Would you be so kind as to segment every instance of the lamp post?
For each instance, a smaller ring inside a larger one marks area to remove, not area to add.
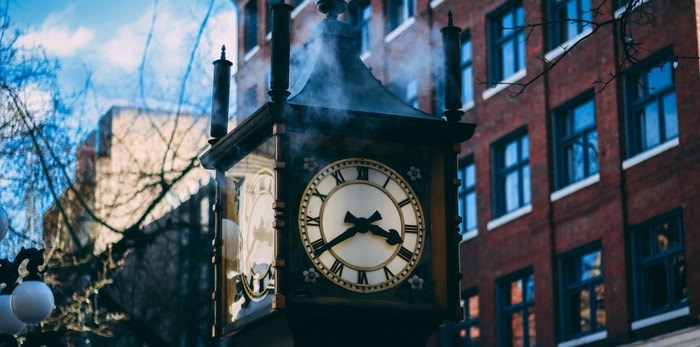
[[[22,247],[12,263],[6,258],[0,260],[0,284],[4,285],[0,291],[0,346],[17,346],[14,336],[21,332],[27,324],[36,324],[47,318],[53,310],[54,304],[54,299],[52,291],[42,280],[42,275],[38,268],[44,264],[44,249]],[[4,236],[9,225],[6,212],[0,206],[0,235]],[[22,273],[20,267],[24,267]]]

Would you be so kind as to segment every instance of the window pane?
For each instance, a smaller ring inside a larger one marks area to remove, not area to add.
[[[603,327],[607,325],[606,318],[606,310],[604,298],[605,296],[605,289],[604,284],[600,284],[595,287],[596,297],[596,327]]]
[[[469,63],[471,60],[471,55],[472,47],[471,39],[467,38],[462,41],[461,46],[461,56],[462,64]]]
[[[468,317],[470,318],[474,318],[479,316],[479,296],[477,295],[470,295],[468,299]]]
[[[675,92],[666,95],[663,99],[664,118],[665,126],[665,140],[669,140],[678,136],[678,129],[677,118],[676,103]]]
[[[596,251],[583,255],[581,258],[581,282],[601,275],[601,251]]]
[[[598,150],[597,131],[594,130],[587,135],[588,160],[588,164],[589,170],[588,175],[592,175],[598,172]]]
[[[498,37],[503,37],[511,34],[513,30],[514,26],[513,16],[511,12],[507,12],[501,19],[501,27],[500,36]]]
[[[673,223],[677,220],[671,220],[657,226],[655,229],[656,233],[656,251],[660,253],[668,250],[677,248],[680,246],[681,242],[678,228],[677,223]]]
[[[523,200],[521,205],[525,205],[530,203],[531,199],[531,193],[530,184],[531,186],[530,177],[530,169],[529,165],[525,165],[522,170],[523,182],[522,181],[523,191]]]
[[[652,233],[648,230],[641,230],[637,232],[636,240],[641,258],[645,258],[651,255],[650,237]]]
[[[526,288],[526,300],[529,302],[533,302],[535,293],[534,292],[534,277],[533,275],[529,275],[525,280]]]
[[[581,293],[577,291],[572,293],[567,296],[567,303],[565,303],[566,308],[567,312],[566,322],[568,322],[568,333],[573,334],[578,334],[581,330],[581,304],[580,306],[581,298]]]
[[[592,14],[591,9],[590,0],[582,0],[581,3],[581,10],[583,11],[582,15],[582,19],[585,21],[592,21]],[[582,27],[586,27],[590,25],[586,23]]]
[[[475,185],[475,164],[471,164],[466,167],[465,172],[465,179],[466,187],[474,187]]]
[[[580,292],[578,296],[579,312],[580,311],[578,332],[583,332],[591,330],[591,319],[590,294],[589,290],[585,289]]]
[[[520,27],[524,26],[524,11],[522,5],[516,8],[516,21],[515,25]]]
[[[521,158],[523,159],[527,159],[529,156],[529,140],[528,135],[524,135],[521,139]]]
[[[574,20],[570,20],[572,21],[567,21],[568,25],[566,34],[562,35],[568,40],[574,37],[578,34],[578,22]],[[567,17],[565,18],[572,19],[578,19],[577,12],[577,4],[575,0],[569,0],[566,6]]]
[[[660,138],[658,110],[658,103],[651,103],[646,106],[642,115],[643,143],[643,149],[647,149],[655,146],[661,143]]]
[[[580,141],[575,142],[569,147],[567,148],[566,157],[567,162],[569,171],[568,183],[572,183],[581,180],[584,176],[584,168],[583,147]]]
[[[476,212],[476,194],[473,192],[469,194],[468,193],[467,197],[466,223],[467,231],[469,230],[476,229],[477,225],[476,220],[477,219]]]
[[[479,343],[480,333],[480,329],[478,325],[474,325],[476,326],[472,326],[471,325],[469,334],[471,341],[471,346],[473,347],[477,347],[481,344]]]
[[[528,310],[528,327],[529,337],[528,346],[536,346],[536,321],[534,309],[531,306]]]
[[[668,293],[667,289],[668,277],[666,272],[665,263],[662,262],[652,265],[643,270],[643,282],[644,298],[643,303],[645,311],[649,311],[662,308],[668,305]]]
[[[678,303],[683,302],[687,300],[687,275],[685,255],[679,255],[673,259],[673,264],[674,279],[674,298],[673,296],[674,303]]]
[[[473,93],[473,88],[472,84],[473,78],[472,67],[467,65],[462,71],[462,97],[464,102],[466,103],[470,102],[474,100]]]
[[[458,210],[459,215],[466,219],[466,202],[463,195],[458,200]],[[465,233],[468,231],[466,227],[466,221],[463,221],[462,226],[462,230],[460,230],[461,233]]]
[[[593,100],[591,100],[575,108],[573,112],[573,121],[574,131],[577,132],[591,126],[595,124],[595,113]]]
[[[505,188],[505,198],[506,212],[509,212],[518,208],[519,206],[519,192],[518,171],[509,173],[506,177]]]
[[[511,314],[509,319],[510,323],[511,333],[511,345],[514,347],[521,347],[525,346],[523,328],[524,330],[522,312],[516,312]]]
[[[672,75],[671,62],[667,62],[662,65],[651,68],[648,73],[648,84],[649,94],[657,94],[663,89],[672,85],[673,84]]]
[[[522,291],[523,291],[522,284],[522,279],[518,279],[511,282],[510,283],[510,294],[509,298],[510,298],[509,304],[511,305],[521,303],[523,298]]]
[[[515,141],[507,144],[505,150],[504,163],[504,167],[509,167],[517,163],[517,142]]]
[[[522,32],[520,32],[517,37],[518,51],[517,50],[518,58],[518,63],[514,70],[517,72],[518,71],[525,68],[526,52],[526,43],[525,34]]]
[[[501,74],[501,78],[504,79],[510,76],[515,73],[515,62],[513,54],[514,54],[514,40],[510,39],[504,43],[500,48],[502,60]]]

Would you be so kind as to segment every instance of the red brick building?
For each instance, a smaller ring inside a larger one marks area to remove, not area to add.
[[[445,326],[434,341],[444,346],[561,346],[596,345],[700,345],[700,230],[693,221],[700,217],[700,139],[700,52],[700,1],[682,0],[352,0],[344,17],[358,28],[358,54],[379,80],[400,98],[426,112],[441,114],[441,43],[439,29],[446,25],[448,10],[454,13],[454,23],[462,29],[462,51],[464,120],[478,124],[475,137],[463,144],[460,155],[462,234],[460,249],[465,321]],[[236,1],[239,9],[238,93],[239,117],[266,100],[269,57],[268,13],[266,0]],[[292,54],[303,47],[321,17],[311,0],[292,4]]]

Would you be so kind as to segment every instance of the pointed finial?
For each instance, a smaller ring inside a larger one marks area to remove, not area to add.
[[[223,60],[227,59],[226,58],[225,54],[226,50],[225,45],[222,45],[221,50],[221,55],[220,59]]]
[[[453,25],[453,15],[451,11],[452,10],[448,11],[448,27],[452,27]]]

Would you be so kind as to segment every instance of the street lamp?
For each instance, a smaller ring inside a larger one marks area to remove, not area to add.
[[[29,248],[22,247],[12,263],[6,258],[0,260],[0,285],[4,284],[0,292],[0,334],[17,335],[28,324],[36,324],[47,318],[53,310],[54,304],[54,298],[50,288],[43,282],[39,267],[43,265],[44,261],[43,249]],[[0,207],[0,235],[4,235],[7,229],[7,216],[4,210]],[[26,268],[21,273],[27,273],[23,276],[20,272],[22,267]],[[20,277],[22,281],[18,284]]]

